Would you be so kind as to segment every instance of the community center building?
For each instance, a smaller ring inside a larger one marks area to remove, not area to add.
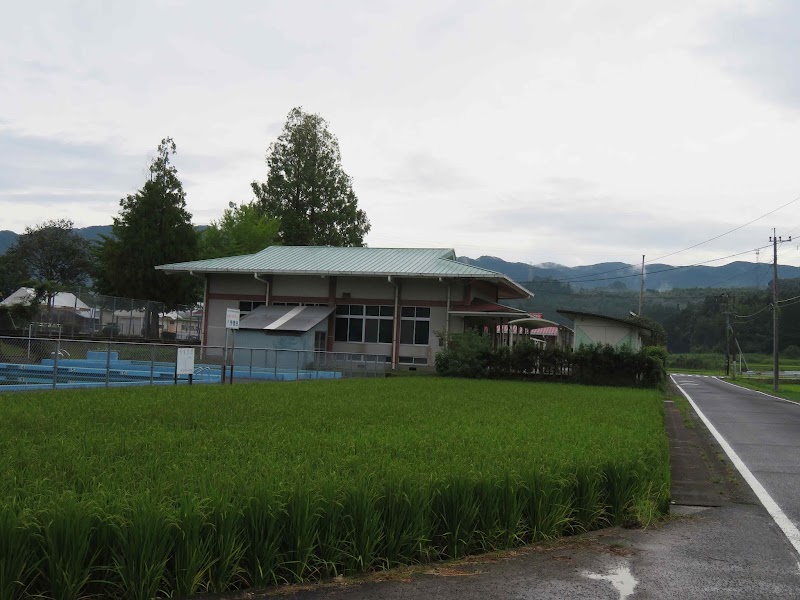
[[[162,265],[155,268],[168,273],[183,273],[202,278],[205,283],[201,343],[207,347],[222,346],[225,340],[227,309],[234,308],[241,312],[236,341],[238,347],[326,351],[378,357],[393,365],[432,365],[435,356],[449,335],[471,329],[494,332],[497,326],[530,316],[525,311],[503,305],[502,300],[529,298],[533,293],[501,274],[457,261],[454,250],[350,247],[271,246],[255,254]]]

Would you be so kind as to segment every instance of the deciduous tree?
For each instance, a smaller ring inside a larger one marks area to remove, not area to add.
[[[91,268],[91,255],[88,241],[73,230],[73,222],[67,218],[47,221],[34,227],[26,227],[24,232],[8,250],[5,260],[21,278],[38,282],[49,282],[53,285],[65,287],[79,285],[85,282]]]
[[[278,238],[279,222],[275,219],[266,216],[258,205],[254,203],[245,203],[238,206],[231,202],[229,208],[225,209],[222,218],[217,222],[212,221],[210,225],[199,234],[199,257],[204,259],[255,253],[275,243]]]
[[[298,107],[290,112],[281,135],[270,145],[267,157],[268,174],[266,183],[253,182],[252,187],[258,202],[266,214],[280,221],[280,241],[287,245],[361,246],[365,235],[371,227],[364,211],[358,208],[358,200],[353,190],[351,178],[342,169],[338,140],[328,129],[328,123],[319,115],[307,113]]]

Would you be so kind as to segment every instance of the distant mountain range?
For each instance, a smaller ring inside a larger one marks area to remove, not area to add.
[[[83,228],[75,228],[74,231],[83,237],[91,241],[99,240],[101,235],[111,235],[111,225],[103,226],[91,226]],[[12,231],[6,230],[0,231],[0,254],[4,254],[16,241],[18,234]]]
[[[547,279],[559,281],[575,289],[588,288],[612,288],[638,290],[640,283],[640,265],[630,265],[618,262],[601,263],[587,266],[569,267],[552,263],[536,265],[505,261],[496,257],[482,256],[476,259],[459,257],[462,262],[502,273],[518,283]],[[728,288],[763,287],[772,280],[772,265],[767,263],[757,263],[737,261],[726,265],[678,267],[655,263],[646,265],[645,288],[651,290],[667,291],[673,289],[696,288]],[[779,279],[800,278],[800,267],[779,265],[778,270]]]
[[[604,288],[638,290],[640,265],[630,265],[619,262],[610,262],[584,266],[570,267],[553,263],[534,265],[517,262],[509,262],[497,257],[482,256],[478,258],[458,257],[459,261],[499,272],[518,282],[540,281],[544,279],[554,280],[567,284],[574,289]],[[772,264],[766,263],[738,262],[720,266],[703,266],[679,267],[663,264],[646,264],[645,288],[652,290],[667,291],[673,289],[696,288],[726,288],[763,287],[772,280]],[[75,228],[77,233],[91,241],[99,240],[101,235],[111,235],[111,225]],[[15,241],[19,234],[4,229],[0,234],[0,254],[4,253]],[[779,278],[784,279],[800,278],[800,267],[779,265]],[[199,231],[206,226],[197,226]]]
[[[99,241],[101,236],[107,236],[111,235],[112,225],[105,225],[103,226],[91,226],[83,228],[75,228],[74,231],[83,237],[90,241]],[[7,230],[2,230],[0,233],[0,255],[4,254],[8,248],[12,246],[18,237],[17,233]],[[206,225],[195,226],[196,230],[200,231],[206,228]]]

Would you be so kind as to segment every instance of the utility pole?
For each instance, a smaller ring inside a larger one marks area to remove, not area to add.
[[[638,316],[642,318],[643,303],[644,281],[644,276],[645,254],[642,257],[642,262],[640,278],[640,291],[638,312]]]
[[[779,365],[778,320],[778,275],[777,246],[778,242],[783,242],[782,237],[778,237],[773,227],[773,236],[769,238],[773,245],[773,388],[775,392],[779,391]],[[793,240],[790,235],[787,241]]]
[[[730,313],[727,309],[725,313],[726,325],[725,323],[726,331],[725,354],[725,372],[726,376],[730,375]]]

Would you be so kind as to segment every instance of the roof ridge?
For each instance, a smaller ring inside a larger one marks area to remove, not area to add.
[[[484,271],[493,275],[500,275],[506,277],[505,275],[497,271],[491,270],[486,268],[471,264],[462,262],[456,259],[453,259],[441,257],[438,259],[467,266],[471,268],[479,270]]]

